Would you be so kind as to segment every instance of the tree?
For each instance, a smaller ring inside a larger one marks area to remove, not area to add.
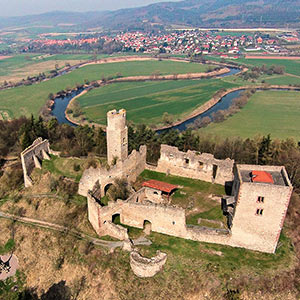
[[[258,152],[258,164],[262,165],[266,165],[270,163],[272,158],[272,141],[269,134],[267,137],[264,136],[260,144],[260,146]]]
[[[173,117],[171,114],[170,116],[168,112],[164,112],[162,119],[163,123],[168,125],[173,123]]]

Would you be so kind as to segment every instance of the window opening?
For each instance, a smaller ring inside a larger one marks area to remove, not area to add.
[[[264,197],[260,196],[259,196],[257,200],[258,203],[264,203]]]

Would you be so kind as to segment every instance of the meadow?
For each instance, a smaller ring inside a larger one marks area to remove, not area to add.
[[[54,94],[64,89],[74,87],[78,84],[83,84],[85,80],[93,81],[102,79],[102,77],[115,76],[118,72],[125,76],[150,75],[154,72],[160,71],[161,74],[173,74],[175,73],[182,74],[190,72],[204,72],[208,67],[207,65],[203,65],[191,63],[168,61],[137,61],[135,62],[125,62],[96,65],[89,65],[76,70],[70,73],[53,79],[29,86],[24,86],[12,89],[0,91],[0,110],[4,110],[8,111],[11,118],[18,117],[22,115],[29,116],[32,114],[36,116],[41,108],[45,103],[50,93]]]
[[[108,110],[124,108],[127,110],[127,119],[135,123],[152,124],[162,124],[162,117],[164,112],[168,112],[175,119],[179,119],[189,114],[197,107],[203,104],[211,98],[216,92],[222,88],[230,88],[237,85],[232,83],[224,82],[220,79],[204,79],[202,80],[184,80],[172,81],[119,83],[113,84],[93,90],[77,99],[84,113],[86,118],[100,124],[106,124],[106,114]]]
[[[300,76],[300,60],[295,60],[275,59],[246,59],[242,58],[235,61],[241,63],[246,64],[252,66],[261,66],[264,64],[268,66],[277,65],[279,65],[285,67],[285,72],[291,74],[295,75]]]
[[[250,99],[244,108],[239,112],[230,117],[222,123],[214,123],[203,129],[200,129],[201,132],[205,132],[225,137],[238,136],[244,138],[253,137],[259,134],[264,135],[271,134],[272,139],[273,138],[285,139],[289,137],[292,137],[299,141],[300,137],[300,124],[299,120],[300,108],[300,92],[290,91],[257,91]]]

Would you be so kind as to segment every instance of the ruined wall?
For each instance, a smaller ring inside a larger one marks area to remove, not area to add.
[[[116,238],[120,240],[128,240],[129,238],[128,234],[128,230],[124,227],[115,224],[110,221],[108,221],[104,223],[103,230],[105,231],[105,235],[108,235],[112,237]]]
[[[39,138],[34,141],[32,145],[25,149],[21,154],[21,159],[24,177],[25,188],[33,185],[32,179],[30,178],[30,174],[31,174],[34,168],[41,168],[41,161],[44,159],[50,159],[49,153],[50,155],[52,152],[50,149],[49,141],[48,140],[44,140],[41,138]]]
[[[165,201],[162,195],[162,192],[158,190],[147,187],[145,189],[145,198],[154,203],[164,203]]]
[[[107,151],[108,163],[111,164],[115,158],[124,161],[128,156],[128,129],[126,125],[126,110],[122,109],[118,111],[114,110],[107,112],[107,123],[108,123],[106,132],[107,134]]]
[[[109,202],[108,206],[102,207],[97,203],[90,200],[90,194],[88,197],[89,215],[89,219],[95,230],[100,236],[109,235],[124,240],[128,239],[127,230],[112,223],[112,219],[114,215],[120,215],[120,220],[122,224],[142,229],[144,228],[145,221],[151,222],[151,230],[156,232],[200,242],[204,242],[245,248],[264,252],[273,253],[275,249],[280,232],[279,226],[282,226],[286,211],[275,212],[274,220],[270,214],[268,223],[253,223],[249,222],[249,208],[242,205],[238,208],[235,216],[233,230],[223,229],[214,229],[200,226],[186,225],[185,213],[184,209],[166,205],[147,202],[146,197],[144,202],[140,203],[136,201],[144,192],[138,192],[125,201]],[[285,194],[277,197],[283,197],[286,201]],[[289,205],[285,201],[285,208]],[[251,193],[248,189],[246,193]],[[276,226],[272,226],[273,221]],[[275,211],[273,206],[272,212]],[[271,197],[275,196],[270,194]]]
[[[101,235],[101,233],[100,226],[101,226],[100,211],[101,207],[99,203],[96,202],[96,201],[90,193],[87,195],[88,213],[88,219],[91,224],[98,235]]]
[[[143,229],[145,220],[151,222],[151,230],[157,232],[174,236],[183,237],[186,235],[185,210],[181,208],[177,208],[170,206],[160,204],[150,203],[133,203],[125,202],[122,206],[121,219],[121,223],[130,226]]]
[[[139,174],[145,169],[146,161],[146,146],[141,146],[139,151],[134,150],[128,158],[123,161],[118,161],[116,165],[112,166],[108,171],[106,168],[90,168],[85,170],[79,184],[79,189],[78,193],[83,196],[87,196],[89,190],[92,190],[98,180],[101,188],[101,194],[104,195],[105,187],[109,184],[113,184],[114,180],[118,178],[126,178],[130,182],[134,182]]]
[[[166,145],[161,145],[161,154],[156,171],[179,176],[196,179],[220,184],[225,185],[225,182],[233,180],[233,169],[234,161],[230,159],[222,160],[215,159],[212,154],[202,153],[202,154],[195,151],[182,152],[178,150],[178,148]]]
[[[100,236],[108,235],[121,240],[125,240],[129,238],[128,236],[127,229],[121,226],[112,223],[112,216],[117,213],[118,213],[119,209],[119,205],[114,205],[114,207],[102,207],[90,193],[89,193],[87,197],[88,203],[88,218],[96,233]]]
[[[142,257],[138,252],[134,251],[132,251],[130,255],[130,265],[135,275],[142,278],[155,276],[159,271],[161,271],[167,260],[167,254],[162,252],[158,251],[156,256],[149,259],[149,258]]]

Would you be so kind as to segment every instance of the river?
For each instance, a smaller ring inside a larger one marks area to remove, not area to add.
[[[228,94],[221,99],[216,105],[209,109],[205,112],[178,125],[171,128],[174,129],[178,129],[180,132],[186,129],[188,125],[192,124],[196,120],[207,116],[211,117],[214,112],[227,109],[231,106],[233,99],[237,98],[243,90],[239,90]],[[65,112],[70,101],[84,90],[84,88],[81,88],[64,97],[58,97],[54,99],[54,104],[52,107],[52,115],[55,116],[60,124],[67,124],[73,126],[78,126],[70,121],[65,117]],[[237,68],[230,68],[230,72],[217,76],[218,77],[225,77],[237,74],[241,70]],[[163,131],[158,131],[159,133]],[[165,130],[172,129],[170,128]]]

